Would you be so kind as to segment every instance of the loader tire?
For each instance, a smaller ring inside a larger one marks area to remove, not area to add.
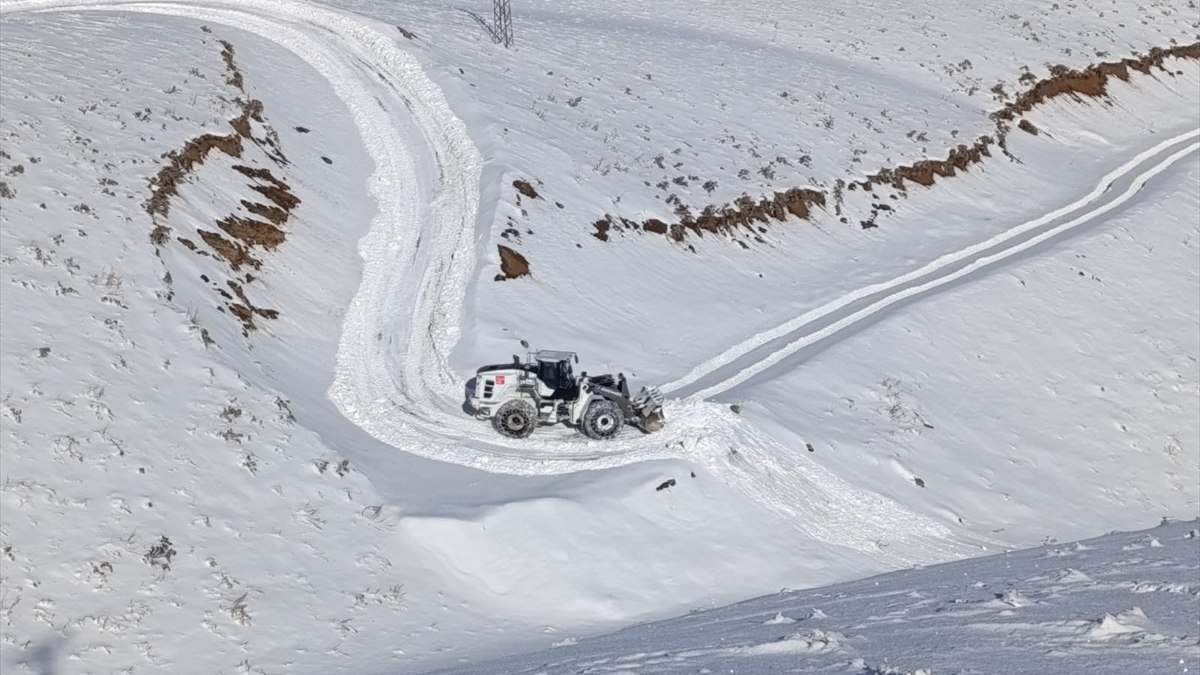
[[[615,402],[608,400],[597,400],[590,404],[580,420],[580,427],[583,433],[590,438],[598,440],[605,440],[615,437],[620,430],[624,423],[624,416],[620,408]]]
[[[503,436],[511,438],[528,438],[538,426],[538,418],[536,409],[528,400],[516,399],[505,403],[500,407],[492,418],[492,423],[495,430]]]

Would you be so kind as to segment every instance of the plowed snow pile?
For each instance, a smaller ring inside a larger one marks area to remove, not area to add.
[[[682,2],[521,3],[514,50],[494,45],[480,10],[441,2],[242,0],[3,0],[0,51],[0,670],[39,673],[418,673],[468,662],[479,673],[541,665],[488,660],[788,588],[812,588],[887,572],[1196,517],[1200,496],[1200,105],[1196,17],[1172,3],[1093,9],[1027,2],[911,9],[903,3],[840,8],[779,2],[705,8]],[[582,371],[625,371],[634,385],[660,384],[668,394],[666,429],[597,444],[560,425],[515,442],[463,412],[464,388],[478,365],[506,361],[521,341],[580,352]],[[639,656],[533,660],[555,672],[771,665],[818,657],[869,672],[893,672],[883,653],[864,648],[851,619],[820,624],[781,606],[769,624],[780,635],[657,659],[675,645],[647,644]],[[1005,658],[1089,640],[1087,668],[1196,665],[1195,645],[1151,603],[1089,605],[1087,615],[987,624],[989,632],[1023,636]],[[1035,586],[997,591],[980,610],[1003,617],[1047,600]],[[1132,588],[1196,595],[1146,557]],[[1070,574],[1128,562],[1128,554],[1101,546]],[[877,604],[849,602],[839,613],[879,619]],[[936,593],[919,574],[901,583],[909,594]]]

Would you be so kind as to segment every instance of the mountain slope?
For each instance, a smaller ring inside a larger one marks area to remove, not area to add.
[[[1080,542],[1052,544],[1029,550],[893,573],[809,591],[787,590],[720,609],[697,612],[676,619],[640,625],[597,638],[561,640],[549,651],[444,670],[438,673],[513,675],[521,673],[689,673],[846,672],[895,675],[946,672],[994,672],[1181,673],[1200,668],[1200,647],[1197,642],[1200,521],[1164,523],[1156,529],[1108,535]]]
[[[1026,111],[1001,151],[928,186],[853,188],[882,169],[934,160],[998,127],[992,114],[1055,73],[1188,43],[1196,22],[1168,2],[1149,14],[1117,2],[1104,16],[1022,2],[978,9],[948,3],[926,13],[880,2],[864,15],[760,2],[760,16],[688,3],[532,3],[518,9],[518,49],[496,47],[470,11],[440,2],[73,2],[13,0],[0,3],[4,29],[0,173],[0,381],[1,666],[36,672],[413,672],[729,602],[783,587],[815,586],[921,565],[1196,514],[1197,379],[1195,135],[1200,68],[1186,53],[1110,80],[1100,95],[1061,95]],[[595,445],[562,427],[510,444],[461,410],[473,366],[506,358],[522,336],[541,346],[579,349],[587,370],[625,370],[636,383],[676,384],[664,432]],[[826,206],[724,233],[635,230],[628,226],[794,189],[821,191]],[[799,352],[776,349],[816,333],[773,332],[846,297],[888,306]],[[500,246],[525,257],[530,274],[497,281]],[[917,279],[938,286],[908,299],[907,275],[945,259],[955,264]],[[992,266],[955,279],[974,254],[1000,253]],[[1078,215],[1073,235],[1022,248]]]

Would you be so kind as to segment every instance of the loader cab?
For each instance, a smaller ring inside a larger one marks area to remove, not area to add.
[[[539,394],[544,398],[558,400],[573,400],[579,396],[578,384],[574,375],[571,362],[577,362],[577,357],[573,352],[543,351],[537,352],[534,356]]]

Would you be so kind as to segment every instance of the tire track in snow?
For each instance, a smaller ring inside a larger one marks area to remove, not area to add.
[[[1096,222],[1099,217],[1126,203],[1153,178],[1199,148],[1200,130],[1192,130],[1167,140],[1140,154],[1104,177],[1093,191],[1075,202],[1003,232],[985,241],[942,256],[926,265],[889,281],[862,287],[770,330],[757,334],[696,367],[686,375],[661,387],[663,391],[678,395],[707,399],[732,389],[798,351],[850,328],[902,301],[925,294],[972,274],[1018,258],[1024,252],[1046,241]]]

